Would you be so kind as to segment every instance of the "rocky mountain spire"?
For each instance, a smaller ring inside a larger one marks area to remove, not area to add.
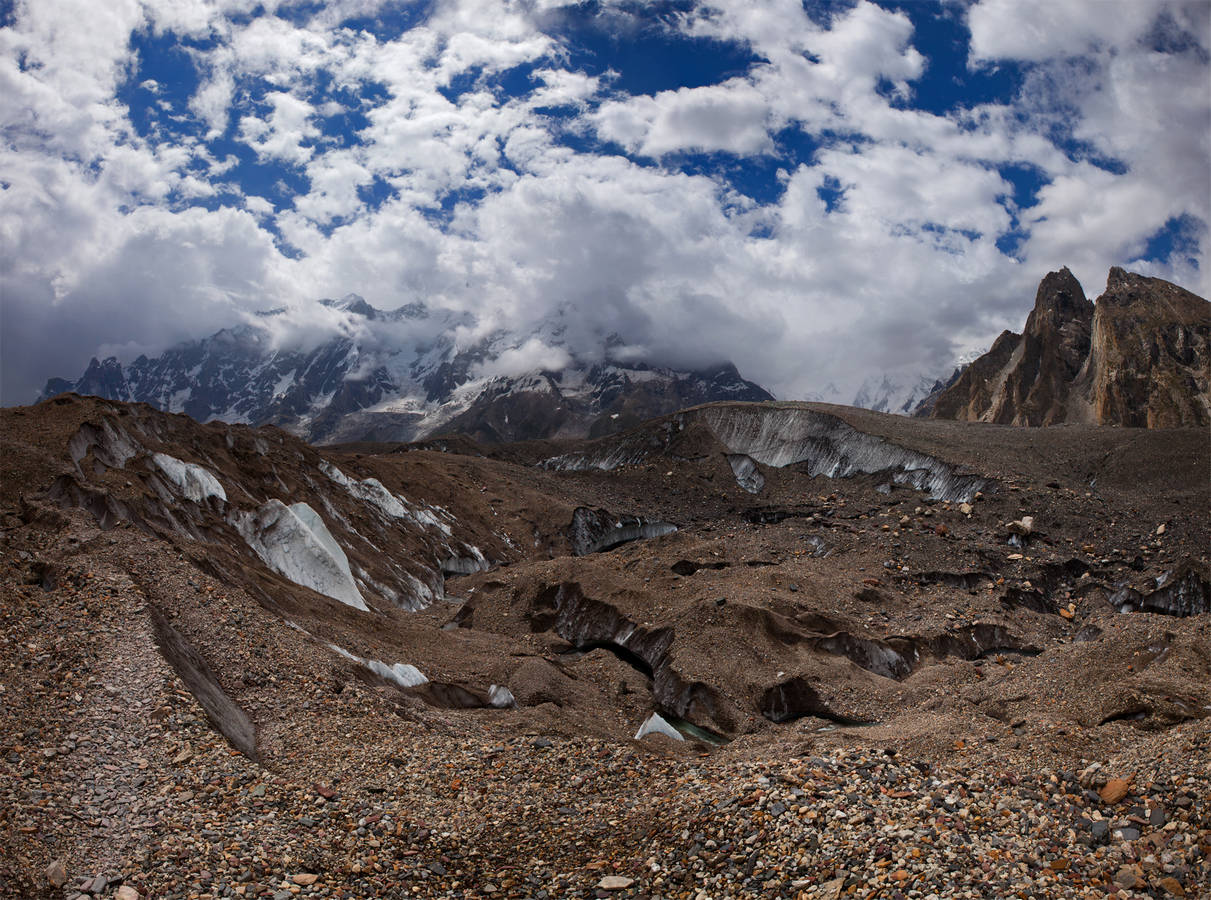
[[[1211,304],[1174,284],[1112,268],[1105,291],[1094,304],[1087,300],[1078,281],[1066,267],[1044,277],[1022,334],[1003,332],[988,353],[974,362],[935,402],[932,417],[1021,425],[1046,425],[1070,422],[1156,427],[1211,424]]]

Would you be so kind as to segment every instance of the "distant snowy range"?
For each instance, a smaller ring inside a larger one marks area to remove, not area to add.
[[[143,355],[124,365],[115,357],[93,359],[78,379],[51,378],[43,389],[43,398],[67,391],[147,404],[202,421],[277,425],[316,443],[419,440],[440,434],[462,433],[484,442],[593,436],[619,431],[646,419],[705,402],[771,400],[774,395],[744,378],[729,361],[693,368],[659,365],[613,335],[603,336],[588,354],[583,339],[569,340],[569,323],[559,314],[548,317],[532,335],[499,332],[464,344],[462,336],[474,332],[474,316],[413,303],[391,311],[379,310],[354,293],[339,300],[320,301],[328,320],[314,335],[298,328],[285,310],[266,310],[238,326],[176,345],[153,359]],[[940,373],[872,373],[851,399],[831,383],[803,397],[779,398],[848,404],[884,412],[910,415],[922,401],[949,383],[974,352]]]

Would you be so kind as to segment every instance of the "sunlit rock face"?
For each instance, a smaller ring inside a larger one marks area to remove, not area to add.
[[[1075,387],[1088,404],[1089,422],[1153,428],[1211,425],[1211,303],[1162,279],[1144,277],[1113,268],[1104,294],[1098,298],[1091,337],[1091,353]]]
[[[932,417],[1031,426],[1071,423],[1102,424],[1155,428],[1211,425],[1211,303],[1169,282],[1127,272],[1118,267],[1111,269],[1105,292],[1093,304],[1086,300],[1080,285],[1067,269],[1048,274],[1039,287],[1034,308],[1021,335],[1006,332],[933,401]]]

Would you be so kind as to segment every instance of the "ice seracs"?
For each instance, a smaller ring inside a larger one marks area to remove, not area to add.
[[[226,502],[227,496],[222,485],[212,473],[201,465],[185,462],[164,453],[155,453],[152,458],[157,467],[177,488],[186,498],[195,502],[201,502],[210,497],[214,497]]]
[[[289,506],[273,498],[253,513],[237,513],[232,518],[232,522],[251,549],[272,569],[293,582],[363,611],[368,608],[354,580],[347,557],[318,514],[307,503],[296,503]]]

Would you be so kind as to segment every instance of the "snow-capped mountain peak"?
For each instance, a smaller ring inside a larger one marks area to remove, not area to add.
[[[279,425],[312,441],[414,440],[439,431],[460,430],[488,441],[604,433],[686,406],[717,400],[771,400],[769,393],[742,378],[731,364],[694,372],[614,359],[628,350],[618,335],[604,336],[592,354],[575,353],[565,342],[566,324],[552,317],[525,337],[498,330],[471,345],[459,347],[454,335],[473,332],[473,316],[414,303],[386,312],[353,293],[338,299],[321,300],[319,305],[341,315],[334,334],[309,342],[285,309],[269,310],[236,327],[172,347],[156,358],[141,356],[124,367],[116,358],[93,360],[79,380],[50,379],[42,395],[49,396],[69,390],[121,400],[146,402],[165,411],[185,413],[196,419]]]

